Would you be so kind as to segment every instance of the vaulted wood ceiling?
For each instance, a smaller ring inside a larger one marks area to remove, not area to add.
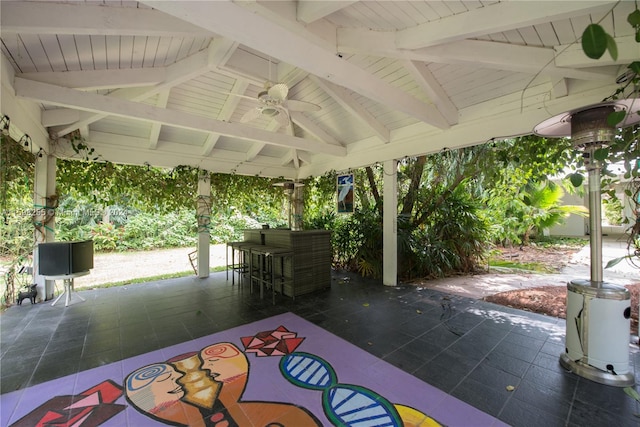
[[[493,138],[530,133],[536,124],[557,113],[600,101],[617,90],[616,79],[640,53],[626,18],[635,6],[631,1],[337,1],[101,1],[0,1],[2,56],[2,112],[11,118],[13,136],[28,133],[36,146],[59,157],[77,157],[66,141],[72,133],[78,134],[105,159],[113,162],[171,167],[190,164],[215,172],[295,178],[354,168],[377,162],[487,142]],[[247,122],[242,116],[262,105],[256,99],[267,81],[287,84],[290,109],[286,125],[264,113]],[[596,62],[585,57],[578,42],[585,26],[597,21],[615,37],[620,55],[616,62],[607,55]],[[296,100],[319,105],[318,111],[292,111]]]

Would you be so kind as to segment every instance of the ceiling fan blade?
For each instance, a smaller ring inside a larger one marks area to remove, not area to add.
[[[261,116],[261,109],[259,108],[253,108],[249,110],[242,116],[242,117],[240,121],[242,123],[246,123],[256,119]]]
[[[277,114],[274,118],[276,121],[281,127],[288,126],[290,122],[290,120],[288,112],[283,108],[279,108],[279,114]]]
[[[294,111],[311,112],[315,112],[321,110],[321,106],[307,102],[295,100],[287,100],[286,105],[289,110]]]
[[[268,91],[268,95],[272,98],[279,101],[279,102],[283,102],[286,98],[288,94],[288,89],[287,85],[282,83],[279,83],[269,87]]]
[[[215,90],[211,90],[214,92],[220,94],[229,96],[233,96],[247,99],[255,101],[257,101],[257,99],[255,97],[251,96],[249,96],[237,93],[229,92],[224,92]]]

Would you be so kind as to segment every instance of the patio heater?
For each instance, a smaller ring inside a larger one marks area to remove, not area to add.
[[[582,151],[588,175],[589,204],[590,266],[591,279],[573,279],[567,285],[565,352],[560,355],[560,362],[563,367],[589,380],[608,385],[622,387],[631,386],[635,382],[633,373],[629,369],[630,313],[630,293],[625,287],[603,282],[600,174],[602,165],[594,156],[596,150],[607,146],[614,138],[616,127],[625,127],[640,121],[640,115],[636,114],[640,107],[639,99],[625,99],[592,105],[560,114],[544,121],[534,128],[534,134],[547,137],[558,137],[571,136],[573,145]],[[612,112],[624,110],[628,113],[623,121],[615,126],[607,124],[607,118]]]
[[[299,198],[296,194],[296,189],[305,185],[299,182],[289,181],[274,184],[274,186],[282,186],[287,197],[288,205],[288,226],[290,230],[295,231],[300,230],[300,221],[295,218],[296,215],[301,216],[302,215]]]

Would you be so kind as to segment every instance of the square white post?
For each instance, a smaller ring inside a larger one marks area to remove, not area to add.
[[[55,241],[55,209],[52,205],[54,199],[57,205],[57,198],[52,198],[55,194],[56,188],[56,157],[49,155],[44,155],[41,157],[36,156],[35,169],[33,202],[34,224],[34,244],[33,257],[34,267],[33,271],[34,283],[37,284],[38,300],[42,301],[54,298],[54,281],[47,280],[39,274],[38,255],[37,245],[40,243]]]
[[[210,196],[211,192],[210,181],[210,176],[208,171],[202,171],[199,177],[198,186],[197,212],[198,234],[197,261],[198,278],[207,278],[210,274],[210,233],[209,229],[210,225],[211,205],[211,201]]]
[[[397,160],[384,161],[383,167],[384,171],[383,184],[383,284],[387,286],[397,286],[397,209]]]

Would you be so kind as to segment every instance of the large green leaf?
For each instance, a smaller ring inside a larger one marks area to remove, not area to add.
[[[617,45],[613,37],[606,33],[605,32],[605,36],[607,43],[607,51],[608,49],[610,55],[615,62],[618,58],[618,52]]]
[[[588,57],[592,59],[600,59],[607,49],[608,42],[607,35],[603,28],[597,24],[591,24],[585,28],[582,37],[582,46],[583,50]]]
[[[605,269],[608,268],[610,268],[618,264],[623,260],[624,260],[631,257],[628,255],[621,257],[612,259],[610,260],[609,261],[605,267]]]
[[[631,26],[636,27],[640,26],[640,10],[637,9],[630,13],[627,18],[627,21]]]
[[[594,151],[594,159],[599,161],[603,161],[607,159],[609,155],[609,150],[606,148],[600,148]]]
[[[624,119],[626,115],[626,111],[622,110],[620,111],[616,111],[612,113],[610,113],[607,117],[607,124],[614,127]]]
[[[577,188],[581,186],[585,177],[582,174],[578,173],[574,173],[569,175],[569,178],[572,185]]]

